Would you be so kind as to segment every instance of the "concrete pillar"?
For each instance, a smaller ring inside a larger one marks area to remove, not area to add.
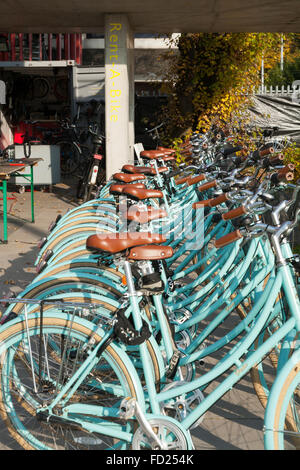
[[[105,17],[105,105],[106,139],[106,165],[107,179],[115,172],[119,171],[123,165],[129,162],[132,163],[134,158],[134,151],[133,147],[134,143],[134,37],[127,18],[126,14],[107,14]]]

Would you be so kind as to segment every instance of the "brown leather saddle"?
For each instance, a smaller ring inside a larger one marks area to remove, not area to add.
[[[156,209],[150,206],[145,209],[142,210],[137,207],[133,206],[124,215],[128,221],[136,222],[137,223],[144,224],[149,222],[153,220],[157,220],[161,218],[167,217],[167,212],[163,209]]]
[[[155,176],[156,172],[155,168],[143,166],[136,166],[128,164],[127,164],[122,167],[122,171],[125,173],[129,173],[130,174],[135,173],[142,174],[150,176]],[[163,166],[158,168],[158,173],[163,173],[169,170],[167,167]]]
[[[128,174],[119,172],[114,174],[113,177],[114,180],[122,182],[127,184],[137,182],[135,181],[145,180],[146,178],[147,177],[143,174]]]
[[[145,185],[142,183],[133,183],[129,185],[123,184],[112,184],[109,189],[110,194],[118,196],[123,193],[124,189],[129,187],[133,187],[139,189],[146,189]]]
[[[109,233],[106,232],[89,236],[86,243],[86,248],[92,252],[97,254],[104,253],[111,255],[128,251],[127,255],[128,259],[143,260],[152,260],[165,259],[171,257],[173,254],[173,249],[169,246],[158,245],[166,241],[166,236],[159,234],[154,234],[147,232],[133,232]]]
[[[163,198],[163,194],[162,191],[153,189],[145,189],[135,188],[131,186],[133,185],[128,185],[123,189],[122,194],[123,194],[132,199],[137,201],[144,200],[152,198]]]
[[[140,157],[143,159],[149,160],[153,160],[160,159],[166,156],[164,152],[155,150],[148,150],[140,152]]]

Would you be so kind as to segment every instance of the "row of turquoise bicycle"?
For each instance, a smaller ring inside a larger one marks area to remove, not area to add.
[[[264,437],[266,449],[299,448],[298,404],[300,308],[297,283],[300,259],[291,252],[290,235],[298,223],[300,186],[292,183],[294,178],[293,165],[284,165],[281,150],[268,144],[243,157],[236,157],[240,147],[234,147],[224,135],[194,133],[189,142],[190,163],[177,164],[174,150],[160,147],[155,150],[141,152],[139,164],[126,164],[99,190],[96,198],[69,211],[51,225],[48,236],[41,241],[36,262],[37,276],[17,298],[8,300],[1,319],[0,336],[1,363],[0,412],[11,435],[25,449],[189,450],[194,448],[191,432],[204,421],[206,412],[246,374],[250,373],[254,389],[265,409]],[[222,326],[230,324],[224,335]],[[212,364],[206,371],[202,364]],[[270,378],[269,362],[273,365]]]

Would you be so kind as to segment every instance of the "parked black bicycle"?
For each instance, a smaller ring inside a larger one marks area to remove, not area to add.
[[[92,124],[87,127],[79,127],[76,123],[72,123],[67,119],[60,122],[60,129],[47,130],[41,129],[45,131],[43,134],[43,142],[52,145],[60,145],[60,156],[61,176],[65,176],[82,175],[90,156],[93,151],[93,139],[92,141],[92,146],[89,141],[92,138],[98,137],[98,129],[96,124]],[[102,139],[99,134],[99,138],[102,143]]]
[[[85,202],[91,199],[93,191],[98,189],[105,181],[106,174],[105,171],[104,146],[104,136],[102,136],[96,131],[89,129],[89,133],[93,134],[93,149],[86,160],[83,175],[79,180],[77,188],[77,198]]]

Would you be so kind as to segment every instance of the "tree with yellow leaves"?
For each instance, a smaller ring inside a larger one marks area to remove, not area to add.
[[[249,104],[254,87],[260,83],[260,71],[262,58],[264,58],[265,67],[271,67],[279,60],[281,33],[198,33],[196,34],[182,34],[177,39],[177,55],[173,57],[173,61],[164,81],[164,88],[169,96],[169,103],[165,111],[168,117],[166,135],[177,137],[189,129],[205,131],[214,123],[233,123],[237,121]],[[288,48],[291,39],[288,35],[284,35],[285,47]]]

